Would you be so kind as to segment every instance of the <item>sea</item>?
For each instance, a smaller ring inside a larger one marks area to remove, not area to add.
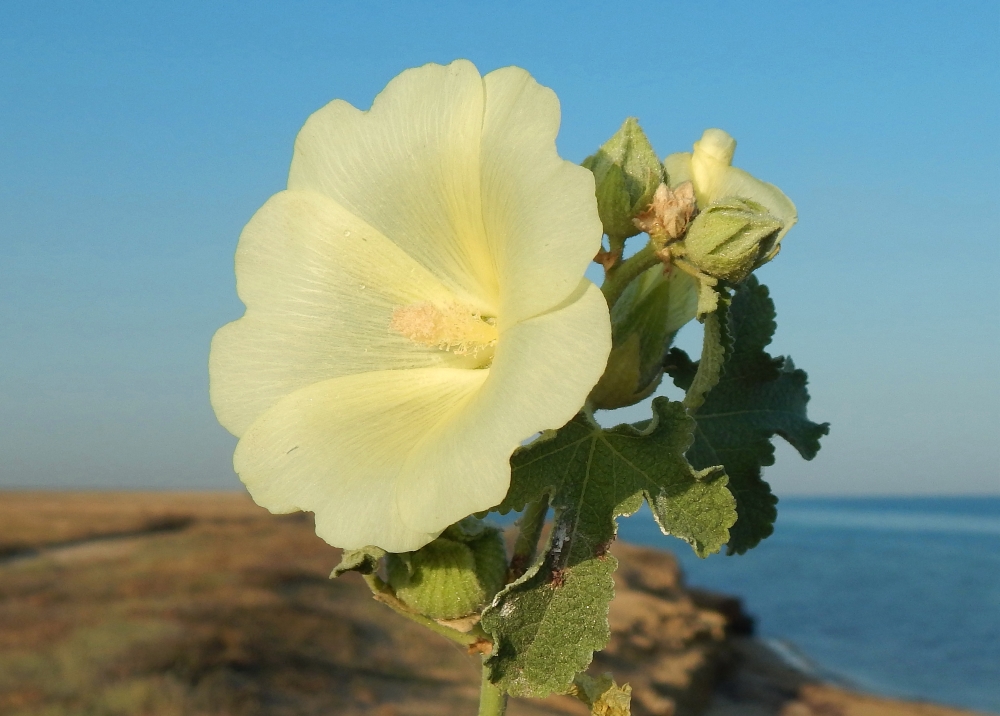
[[[1000,715],[1000,497],[923,497],[915,498],[782,498],[774,534],[744,555],[698,558],[686,544],[661,534],[647,510],[619,521],[619,537],[635,543],[669,549],[677,555],[690,585],[741,596],[746,610],[756,618],[757,633],[790,659],[837,683],[874,694],[931,701]]]

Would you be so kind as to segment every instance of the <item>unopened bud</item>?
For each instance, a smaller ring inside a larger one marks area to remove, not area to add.
[[[775,245],[784,223],[769,213],[765,207],[756,202],[744,199],[728,198],[710,206],[700,213],[692,223],[683,242],[685,259],[707,275],[735,283],[743,280],[756,268],[774,255]]]
[[[786,232],[796,223],[797,217],[795,206],[782,191],[772,184],[760,180],[741,169],[731,166],[737,141],[722,129],[706,129],[700,140],[694,143],[693,153],[678,153],[667,156],[663,162],[669,185],[675,188],[686,182],[692,182],[699,209],[703,210],[715,203],[734,198],[749,200],[761,205],[774,217],[782,222],[782,228],[769,258],[777,253],[778,243]]]
[[[636,404],[657,389],[662,378],[664,358],[677,331],[695,317],[698,304],[698,280],[676,269],[665,275],[663,267],[658,265],[647,270],[629,284],[611,311],[613,344],[605,372],[588,399],[597,409],[611,409]]]
[[[617,132],[593,155],[584,160],[583,166],[594,172],[599,215],[607,236],[623,240],[640,232],[633,223],[632,219],[649,205],[657,188],[664,180],[663,169],[658,157],[635,118],[628,118]]]
[[[503,586],[507,567],[506,553],[501,533],[495,528],[484,526],[470,526],[475,520],[468,519],[451,527],[440,537],[415,552],[387,555],[386,562],[389,583],[398,598],[415,611],[435,619],[456,619],[473,614],[486,605]]]

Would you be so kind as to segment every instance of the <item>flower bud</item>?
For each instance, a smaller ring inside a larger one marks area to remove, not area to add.
[[[697,207],[702,210],[715,203],[731,197],[750,200],[763,206],[772,216],[782,222],[782,227],[773,248],[771,256],[777,253],[778,243],[796,222],[797,214],[794,204],[778,187],[758,179],[741,169],[731,166],[737,141],[722,129],[706,129],[701,139],[694,143],[693,153],[676,153],[668,156],[663,160],[669,186],[674,189],[686,182],[692,183],[697,200]]]
[[[664,179],[663,168],[656,154],[635,118],[628,118],[617,132],[593,155],[584,160],[583,166],[591,170],[595,176],[598,210],[606,235],[621,241],[640,232],[631,220],[649,205],[657,188]]]
[[[730,197],[710,206],[700,213],[692,223],[683,242],[685,258],[701,271],[712,277],[736,283],[743,280],[755,269],[773,256],[778,236],[784,224],[769,213],[765,207],[754,201]]]
[[[455,619],[471,615],[486,605],[503,586],[507,568],[506,551],[500,531],[483,525],[476,520],[469,518],[447,529],[443,535],[415,552],[387,555],[386,564],[389,582],[399,599],[415,611],[435,619]]]
[[[698,301],[698,283],[696,279],[676,269],[665,275],[663,266],[654,266],[641,274],[629,284],[611,311],[613,346],[605,372],[588,399],[597,409],[612,409],[635,404],[649,395],[658,387],[663,374],[663,360],[677,331],[695,317]]]

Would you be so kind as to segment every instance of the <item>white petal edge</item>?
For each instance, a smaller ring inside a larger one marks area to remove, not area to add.
[[[255,421],[239,442],[234,457],[234,466],[256,503],[277,514],[301,510],[315,512],[317,534],[331,545],[351,549],[373,544],[391,552],[413,551],[431,540],[450,523],[436,523],[429,529],[416,529],[400,516],[396,492],[407,458],[418,444],[441,433],[442,424],[449,425],[462,413],[488,377],[485,370],[432,368],[368,373],[329,380],[314,384],[285,397]],[[446,471],[440,471],[436,478],[444,482],[456,479]]]
[[[486,101],[482,132],[482,170],[483,220],[492,257],[499,276],[500,306],[498,317],[501,331],[525,319],[549,311],[576,290],[581,277],[600,247],[603,230],[597,209],[593,174],[587,169],[559,157],[555,142],[560,122],[560,104],[553,91],[537,83],[527,71],[517,67],[505,67],[484,76]]]

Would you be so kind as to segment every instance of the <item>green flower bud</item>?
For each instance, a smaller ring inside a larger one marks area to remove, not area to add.
[[[639,229],[633,224],[633,218],[649,205],[657,188],[664,179],[663,166],[635,118],[628,118],[617,132],[593,155],[584,160],[583,166],[594,172],[599,215],[606,234],[618,240],[623,240],[639,233]]]
[[[473,519],[469,518],[447,529],[443,535],[415,552],[387,555],[386,562],[389,583],[400,600],[415,611],[435,619],[456,619],[473,614],[487,604],[504,585],[507,567],[506,549],[499,530],[485,526]]]
[[[641,274],[629,284],[611,311],[613,346],[605,372],[589,397],[590,402],[598,409],[612,409],[637,403],[655,391],[663,376],[663,360],[677,331],[695,317],[698,301],[698,280],[676,269],[665,275],[663,266],[654,266]]]
[[[775,253],[776,244],[783,225],[782,221],[770,214],[765,207],[754,201],[729,197],[708,207],[693,220],[683,242],[684,258],[708,276],[736,283],[743,280],[756,268],[771,258]]]

